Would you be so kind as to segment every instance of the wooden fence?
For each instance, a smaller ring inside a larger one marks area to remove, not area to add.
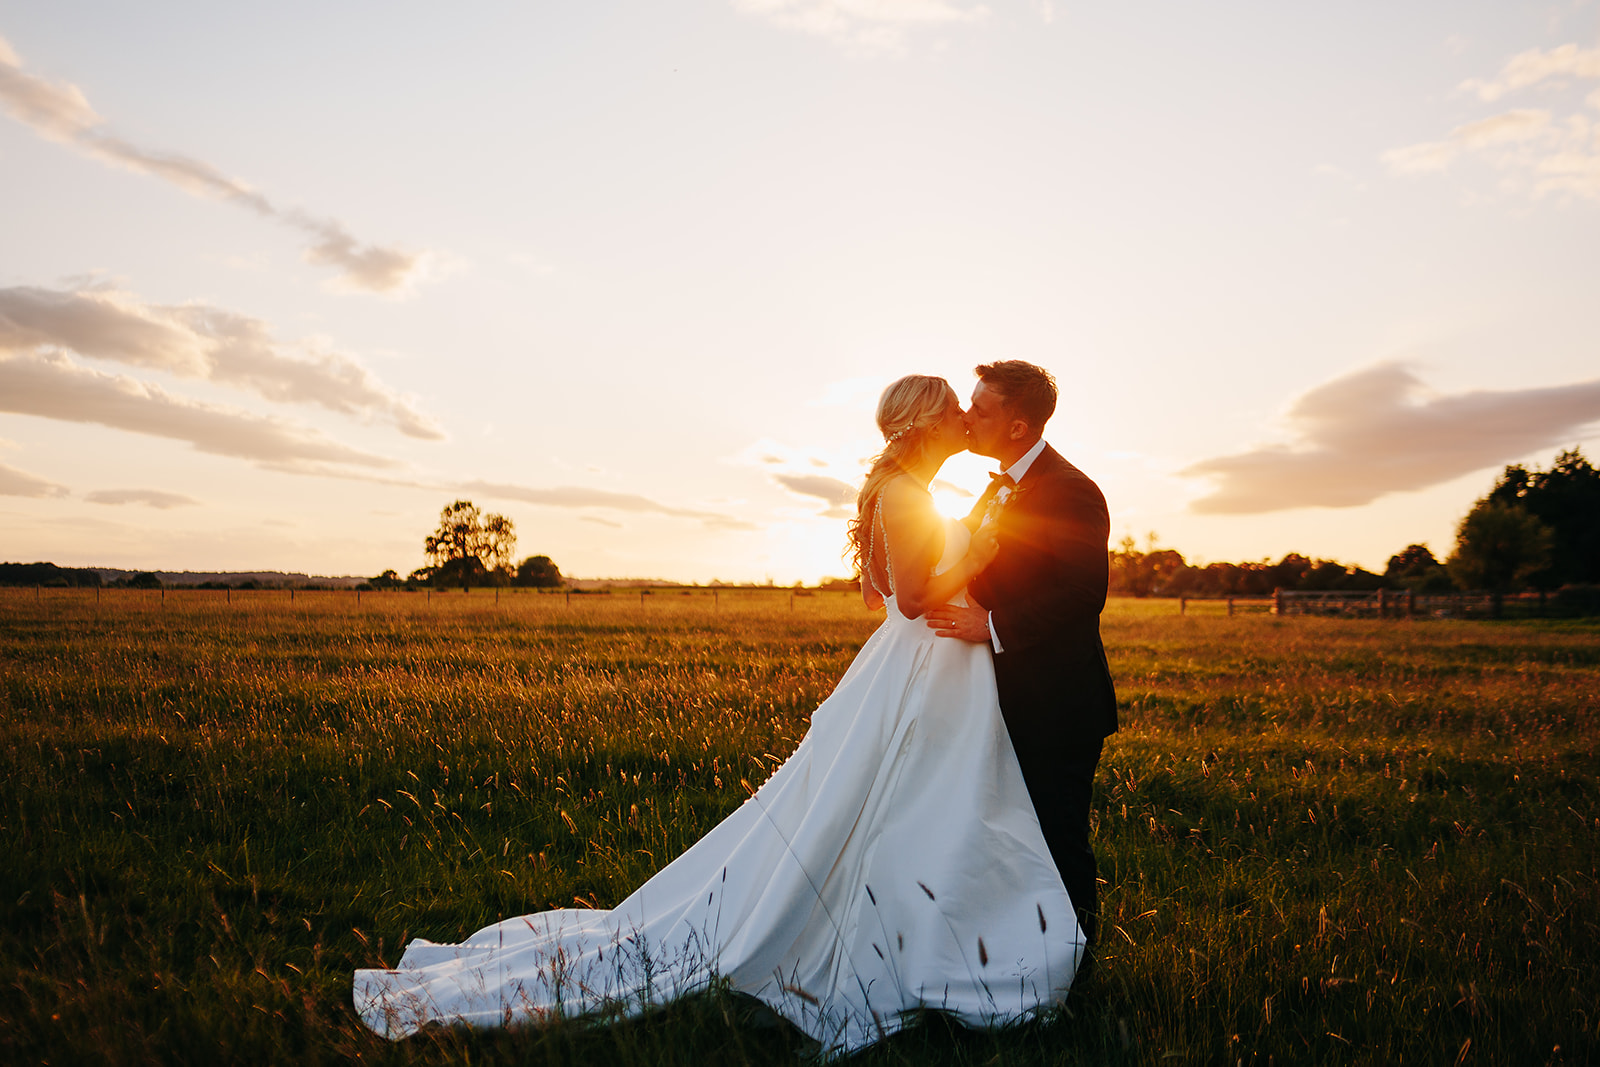
[[[1542,591],[1501,595],[1497,609],[1495,597],[1487,592],[1420,594],[1413,591],[1376,590],[1372,591],[1316,591],[1279,589],[1274,592],[1274,613],[1281,615],[1303,615],[1426,618],[1542,617],[1554,614],[1571,614],[1564,603],[1558,612],[1553,598]]]

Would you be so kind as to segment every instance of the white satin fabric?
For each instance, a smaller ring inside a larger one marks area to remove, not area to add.
[[[989,647],[936,637],[923,621],[904,618],[890,599],[885,623],[870,637],[790,758],[735,812],[611,911],[567,909],[517,917],[483,929],[460,945],[413,940],[394,969],[356,971],[353,1001],[367,1027],[396,1039],[431,1023],[492,1027],[565,1017],[630,1015],[721,980],[764,1001],[835,1054],[856,1050],[903,1026],[906,1013],[922,1007],[947,1011],[971,1026],[1002,1025],[1064,999],[1082,954],[1082,940],[1067,893],[1052,864],[998,708]],[[951,521],[941,570],[965,554],[967,530]]]

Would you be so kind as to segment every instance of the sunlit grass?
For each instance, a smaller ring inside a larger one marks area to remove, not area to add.
[[[876,622],[852,595],[798,596],[779,591],[631,596],[348,594],[102,592],[0,594],[0,1053],[5,1062],[470,1062],[787,1062],[795,1051],[736,1000],[710,996],[620,1027],[424,1037],[392,1046],[365,1033],[348,1007],[351,971],[393,960],[411,936],[453,941],[494,919],[553,906],[613,904],[727,814],[788,752]],[[868,1062],[1434,1062],[1588,1062],[1599,1050],[1593,1001],[1600,804],[1594,743],[1600,688],[1600,628],[1583,624],[1420,622],[1178,614],[1176,603],[1116,601],[1104,624],[1125,723],[1104,756],[1095,814],[1105,893],[1104,963],[1055,1019],[1001,1035],[955,1033],[934,1021],[864,1055]]]

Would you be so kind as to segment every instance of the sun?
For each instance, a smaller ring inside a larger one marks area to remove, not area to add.
[[[945,485],[934,488],[931,493],[935,508],[942,515],[948,518],[962,518],[971,510],[975,497],[971,494],[952,486]]]

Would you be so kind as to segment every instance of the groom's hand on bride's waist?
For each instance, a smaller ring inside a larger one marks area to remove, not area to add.
[[[987,610],[983,608],[946,604],[928,610],[924,616],[928,626],[936,631],[937,636],[955,638],[976,643],[988,642],[991,637]]]

